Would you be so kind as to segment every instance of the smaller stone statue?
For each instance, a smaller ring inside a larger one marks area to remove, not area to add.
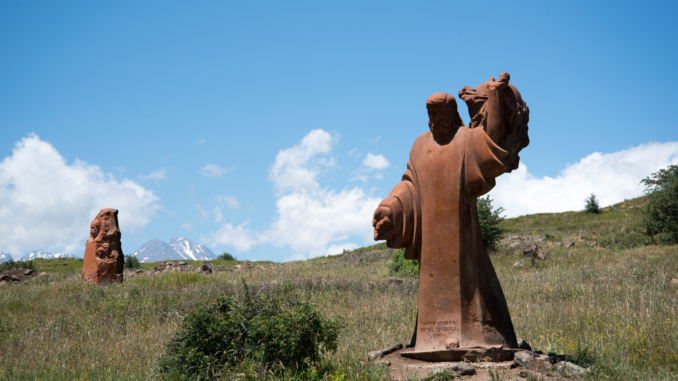
[[[90,237],[87,241],[82,274],[82,280],[86,282],[98,284],[100,283],[121,282],[123,276],[124,256],[122,252],[120,238],[121,236],[118,223],[118,210],[114,209],[102,209],[90,225]]]

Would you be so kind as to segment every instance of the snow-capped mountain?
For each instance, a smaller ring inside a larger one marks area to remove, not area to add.
[[[46,251],[34,251],[24,256],[19,260],[24,261],[28,261],[33,260],[39,258],[45,259],[66,258],[74,258],[73,254],[63,253],[53,253]]]
[[[2,251],[0,251],[0,263],[7,262],[5,261],[13,260],[13,258],[11,254],[10,253],[6,253]]]
[[[137,257],[140,262],[156,262],[166,260],[209,260],[217,258],[210,249],[202,245],[197,244],[183,237],[173,237],[169,244],[157,239],[149,241],[131,255]]]
[[[169,244],[171,246],[181,254],[183,259],[200,260],[208,260],[216,258],[215,254],[208,248],[202,245],[193,242],[185,238],[181,237],[173,237]]]

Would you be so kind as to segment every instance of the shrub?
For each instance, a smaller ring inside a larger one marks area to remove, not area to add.
[[[400,249],[395,251],[392,255],[392,260],[389,266],[389,275],[394,276],[398,275],[403,276],[418,276],[419,272],[419,261],[413,260],[408,260],[404,258],[405,249]]]
[[[219,260],[231,261],[235,261],[237,260],[236,257],[235,257],[229,253],[225,252],[217,256],[218,261]]]
[[[589,197],[585,199],[585,211],[588,213],[597,214],[601,213],[601,209],[600,208],[599,203],[595,195],[595,194],[592,193]]]
[[[158,370],[170,378],[217,378],[228,379],[229,372],[246,364],[256,364],[261,370],[268,369],[277,374],[291,368],[300,370],[317,363],[325,352],[336,351],[339,324],[323,317],[312,303],[300,300],[296,295],[252,296],[245,283],[244,294],[240,298],[224,297],[211,306],[198,308],[190,312],[178,329],[175,337],[168,345],[158,364]]]
[[[136,256],[128,255],[126,255],[124,261],[124,268],[131,269],[139,269],[141,266],[140,262]]]
[[[493,211],[492,205],[492,201],[489,196],[477,199],[477,207],[480,227],[484,245],[489,250],[494,250],[499,242],[505,234],[505,229],[499,224],[505,219],[502,215],[504,209],[501,207]]]
[[[0,264],[0,272],[8,271],[15,269],[29,269],[33,270],[37,273],[37,268],[32,261],[15,261],[9,258],[9,260]]]
[[[662,169],[641,181],[646,187],[645,192],[648,203],[642,210],[643,214],[643,221],[647,235],[654,236],[658,234],[663,235],[666,240],[672,242],[678,242],[678,165],[672,165],[665,169]]]

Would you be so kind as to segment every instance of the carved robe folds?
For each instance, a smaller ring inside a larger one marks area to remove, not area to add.
[[[393,210],[393,227],[399,234],[386,242],[390,248],[406,248],[405,258],[420,261],[418,315],[415,352],[445,350],[447,343],[458,341],[460,347],[489,346],[502,345],[506,348],[517,348],[516,337],[503,293],[490,259],[483,244],[476,206],[476,199],[490,191],[495,185],[495,177],[510,170],[514,158],[494,143],[482,128],[461,126],[448,144],[441,145],[434,140],[430,131],[420,135],[413,145],[403,178],[380,204]]]

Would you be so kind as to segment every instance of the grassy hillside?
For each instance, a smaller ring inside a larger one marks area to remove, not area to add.
[[[327,359],[334,365],[324,380],[375,380],[383,378],[360,365],[358,361],[366,352],[409,341],[416,317],[418,279],[407,277],[402,284],[392,285],[385,282],[391,250],[380,244],[344,254],[282,264],[264,264],[265,271],[233,271],[234,262],[220,263],[226,270],[209,275],[187,272],[129,277],[123,284],[100,286],[85,285],[80,281],[77,260],[55,260],[36,262],[38,267],[52,275],[50,281],[37,281],[24,285],[6,284],[0,288],[0,380],[46,379],[125,380],[154,379],[153,365],[185,315],[197,306],[209,303],[221,295],[239,294],[242,278],[259,292],[278,287],[290,287],[315,303],[326,316],[339,319],[343,324],[338,351]],[[504,290],[517,334],[537,349],[572,355],[593,364],[590,379],[613,380],[678,380],[678,287],[670,282],[678,272],[678,247],[653,245],[642,234],[638,209],[643,199],[634,199],[605,209],[601,215],[589,215],[578,212],[530,215],[504,221],[509,234],[491,257]],[[522,257],[523,244],[534,240],[542,243],[547,259],[532,261]],[[570,240],[576,245],[566,249]],[[142,264],[148,269],[155,264]]]

